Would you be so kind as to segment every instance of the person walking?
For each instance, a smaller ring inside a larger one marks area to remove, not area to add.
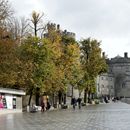
[[[42,100],[41,107],[41,112],[44,112],[45,110],[45,104]]]
[[[47,105],[46,110],[49,110],[51,106],[48,99],[47,100]]]
[[[74,111],[75,109],[76,103],[76,99],[77,98],[73,97],[71,103],[73,106]]]
[[[81,109],[81,103],[82,99],[79,97],[77,100],[79,109]]]

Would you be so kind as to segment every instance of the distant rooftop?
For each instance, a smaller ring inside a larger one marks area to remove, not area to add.
[[[119,55],[118,55],[115,57],[113,58],[124,58],[122,57]]]
[[[109,64],[110,63],[111,64],[112,63],[116,64],[114,63],[130,63],[130,58],[128,57],[128,53],[126,51],[124,54],[124,57],[122,57],[119,55],[116,56],[116,57],[109,59],[107,59],[107,63]]]

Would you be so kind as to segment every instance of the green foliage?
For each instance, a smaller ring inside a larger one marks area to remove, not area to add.
[[[20,33],[19,26],[15,26],[10,28],[6,24],[7,19],[11,16],[12,12],[7,0],[1,0],[0,5],[1,9],[0,10],[0,87],[20,88],[25,89],[27,93],[31,95],[36,94],[38,89],[42,93],[52,94],[56,94],[59,92],[66,93],[68,83],[74,88],[78,89],[80,94],[84,90],[88,90],[91,94],[96,92],[95,82],[98,75],[107,71],[107,66],[104,57],[101,57],[101,52],[100,43],[95,39],[88,38],[81,40],[79,44],[74,38],[70,36],[63,33],[63,31],[57,28],[55,24],[49,23],[45,26],[43,26],[42,17],[43,19],[43,13],[41,14],[34,11],[30,20],[31,21],[30,26],[34,33],[35,38],[31,36],[34,35],[28,30],[27,34],[31,34],[29,37],[26,35],[24,39],[21,39],[19,33]],[[41,39],[36,36],[40,34],[41,38],[47,26],[46,32],[44,35],[45,37]],[[28,23],[26,27],[23,22],[23,27],[20,32],[24,31],[28,25]],[[14,23],[8,25],[13,25],[18,24],[15,20]],[[11,28],[16,31],[13,32],[9,31]],[[14,32],[16,33],[17,37],[14,38]]]
[[[42,40],[41,40],[36,37],[29,37],[29,38],[25,40],[25,41],[19,48],[19,59],[21,62],[21,77],[23,80],[26,87],[27,85],[27,90],[31,91],[30,90],[31,87],[32,89],[32,85],[34,90],[38,87],[39,88],[42,90],[44,90],[45,81],[46,81],[49,76],[53,73],[53,64],[50,59],[52,58],[52,52],[50,46]]]
[[[95,92],[96,88],[95,90],[95,80],[99,74],[105,72],[107,69],[107,67],[105,59],[102,56],[101,58],[101,53],[100,42],[96,41],[98,40],[87,38],[89,39],[85,39],[81,41],[80,40],[81,46],[81,62],[83,67],[84,73],[83,84],[87,85],[85,87],[86,89],[90,91]]]
[[[59,91],[66,92],[67,84],[70,84],[81,92],[85,89],[89,90],[93,93],[96,91],[95,86],[95,80],[98,75],[107,71],[107,66],[104,57],[101,57],[101,53],[100,42],[94,39],[89,39],[91,38],[80,40],[80,44],[73,38],[68,35],[65,35],[61,30],[57,29],[55,24],[50,23],[46,24],[47,28],[45,36],[43,39],[36,37],[41,29],[43,33],[45,28],[42,22],[43,14],[40,14],[34,11],[32,14],[30,27],[33,29],[35,38],[30,33],[30,37],[24,36],[27,38],[21,40],[20,38],[13,40],[10,37],[12,32],[8,32],[9,29],[4,26],[0,26],[1,31],[0,34],[0,86],[23,88],[29,93],[35,92],[38,88],[41,92],[45,92],[49,94],[57,93]],[[7,10],[7,16],[2,15],[5,17],[4,19],[8,18],[11,13],[10,6]],[[5,0],[5,4],[8,8],[8,2]],[[0,13],[0,20],[2,16]],[[18,41],[21,43],[17,45]]]

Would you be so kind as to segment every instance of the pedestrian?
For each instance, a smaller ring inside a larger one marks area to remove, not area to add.
[[[108,98],[106,95],[104,98],[105,103],[109,103]]]
[[[71,101],[72,106],[73,104],[73,108],[75,111],[76,102],[76,98],[74,96]]]
[[[41,112],[44,112],[45,110],[45,104],[42,100],[41,107]]]
[[[79,109],[81,109],[81,103],[82,99],[79,97],[77,100]]]
[[[0,98],[0,109],[3,109],[4,107],[2,100],[2,98]]]
[[[47,100],[47,105],[46,110],[49,110],[51,106],[48,99]]]

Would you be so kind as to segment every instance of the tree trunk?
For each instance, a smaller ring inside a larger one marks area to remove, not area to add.
[[[94,93],[91,93],[92,99],[93,101],[94,99]]]
[[[72,85],[72,98],[73,96],[73,91],[74,87]]]
[[[60,90],[58,95],[59,99],[59,104],[61,104],[62,100],[62,92]]]
[[[85,89],[84,94],[84,103],[88,102],[87,101],[86,98],[87,100],[87,89]]]
[[[53,92],[52,99],[52,104],[54,108],[54,103],[55,105],[54,100],[54,94]]]
[[[33,87],[30,91],[30,95],[28,105],[30,106],[31,101],[33,92]]]
[[[92,92],[88,91],[88,103],[91,103],[91,93]]]
[[[64,94],[64,104],[66,104],[66,94]]]
[[[35,37],[37,37],[37,24],[34,24],[34,29]]]
[[[36,106],[39,106],[39,101],[40,95],[38,94],[36,94]]]
[[[39,104],[40,92],[39,93],[40,89],[38,87],[36,90],[36,106],[39,106]]]

